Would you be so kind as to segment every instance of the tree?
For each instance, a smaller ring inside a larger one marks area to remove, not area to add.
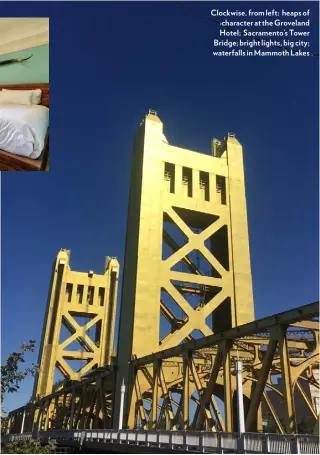
[[[19,352],[14,352],[9,355],[5,364],[1,366],[1,402],[2,404],[6,393],[11,393],[16,392],[20,389],[20,384],[28,374],[34,375],[38,371],[38,366],[34,364],[28,368],[21,368],[21,364],[25,362],[24,356],[26,352],[34,352],[35,348],[35,341],[30,339],[27,344],[22,343]],[[34,440],[24,440],[20,441],[10,442],[4,441],[1,447],[2,453],[28,454],[49,453],[54,453],[55,445],[55,441],[49,441],[47,445],[41,445],[40,441]],[[3,425],[3,416],[1,419]]]
[[[316,423],[313,417],[309,416],[309,417],[304,416],[297,421],[297,434],[318,434],[319,432],[318,427],[319,429],[319,423]],[[264,433],[278,433],[277,427],[270,413],[268,411],[267,416],[267,424],[264,429]],[[279,420],[283,428],[285,429],[285,425],[284,418],[280,416]]]
[[[265,432],[263,433],[278,433],[278,429],[276,424],[273,418],[271,413],[268,411],[267,410],[266,419],[266,424],[263,431]],[[281,417],[279,417],[280,424],[281,424],[284,429],[284,419]]]
[[[304,416],[301,419],[298,423],[297,425],[297,429],[299,434],[314,434],[314,431],[317,426],[314,418],[309,416],[309,417]]]
[[[47,445],[43,446],[38,440],[23,440],[25,441],[10,442],[6,442],[2,443],[2,453],[25,454],[42,454],[55,453],[56,446],[55,441],[49,440]]]
[[[24,356],[26,352],[34,352],[35,348],[35,341],[30,339],[27,344],[22,343],[19,352],[14,352],[9,355],[5,365],[1,366],[1,403],[3,402],[5,394],[8,393],[17,392],[20,387],[20,383],[26,376],[30,374],[34,375],[39,367],[33,363],[31,368],[20,369],[21,364],[25,362]]]

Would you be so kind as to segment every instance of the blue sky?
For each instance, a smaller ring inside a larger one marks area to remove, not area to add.
[[[209,153],[211,137],[223,138],[228,131],[234,132],[244,147],[244,155],[253,282],[256,318],[262,317],[315,301],[318,295],[318,58],[212,58],[212,40],[219,35],[215,23],[200,19],[201,15],[208,15],[217,2],[198,3],[199,17],[174,2],[152,3],[32,3],[1,2],[0,16],[50,16],[50,21],[51,169],[49,173],[2,173],[2,359],[19,347],[20,342],[35,338],[39,345],[52,263],[59,248],[71,248],[71,264],[73,269],[102,273],[105,255],[117,256],[123,268],[123,261],[133,135],[149,108],[156,109],[163,123],[170,144]],[[8,396],[5,403],[7,410],[23,405],[31,395],[32,378],[22,385],[20,393]],[[263,2],[268,8],[285,6],[299,10],[306,7],[307,2]],[[314,24],[318,21],[317,4],[309,2]],[[240,3],[224,2],[224,8],[239,8]],[[316,25],[313,25],[313,48],[316,52]],[[36,361],[36,354],[28,360]]]

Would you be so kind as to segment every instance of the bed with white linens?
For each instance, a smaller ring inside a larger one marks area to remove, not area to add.
[[[48,139],[49,117],[49,91],[48,84],[25,84],[17,86],[0,86],[0,170],[48,170]]]

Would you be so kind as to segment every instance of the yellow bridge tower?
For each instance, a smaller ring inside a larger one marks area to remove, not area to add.
[[[119,269],[119,264],[116,258],[106,257],[104,275],[95,274],[92,270],[87,273],[70,270],[70,250],[60,250],[54,263],[39,354],[39,371],[35,381],[33,397],[46,396],[52,392],[55,371],[56,367],[65,379],[78,380],[86,373],[93,368],[110,365],[113,352],[114,331]],[[75,371],[67,361],[87,362]],[[61,340],[62,329],[63,325],[68,332],[67,339]],[[73,342],[79,342],[81,350],[71,348]],[[90,329],[94,336],[90,337],[88,333]],[[78,321],[82,319],[83,323]]]
[[[315,422],[318,418],[318,409],[314,399],[319,388],[319,307],[317,302],[258,320],[254,316],[242,146],[231,132],[222,141],[212,139],[210,155],[170,145],[163,133],[163,125],[155,111],[149,111],[141,124],[135,139],[131,177],[117,361],[111,362],[113,345],[119,266],[117,259],[106,257],[104,275],[71,271],[69,250],[60,250],[54,264],[39,357],[40,369],[35,381],[33,402],[11,412],[8,419],[7,432],[12,433],[60,429],[118,428],[119,424],[131,429],[203,430],[217,432],[239,432],[237,404],[239,385],[235,370],[236,359],[243,364],[242,375],[243,404],[246,432],[262,432],[264,424],[271,419],[278,433],[296,434],[305,409]],[[52,393],[55,368],[69,380]],[[122,406],[123,395],[122,380],[126,386],[124,410]],[[70,360],[82,366],[76,370],[70,365]]]
[[[171,145],[163,134],[163,124],[155,111],[150,110],[142,122],[135,139],[130,191],[118,349],[118,364],[115,394],[114,425],[117,425],[119,408],[120,386],[123,379],[128,386],[127,398],[124,411],[124,423],[133,428],[134,411],[133,406],[138,401],[137,392],[132,385],[135,381],[129,363],[132,358],[139,357],[178,345],[186,341],[220,332],[254,320],[254,311],[248,233],[242,146],[231,132],[221,141],[213,139],[211,145],[211,156]],[[141,390],[150,385],[145,385],[141,381]],[[167,374],[175,374],[167,369]]]

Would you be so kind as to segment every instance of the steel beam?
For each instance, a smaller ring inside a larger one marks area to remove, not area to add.
[[[279,328],[279,350],[280,356],[282,377],[284,385],[284,392],[286,407],[286,417],[285,421],[286,431],[289,434],[295,434],[297,431],[297,427],[296,423],[294,402],[293,389],[293,384],[291,378],[291,374],[290,361],[286,336],[287,327],[282,325]]]
[[[253,394],[250,400],[250,406],[248,411],[245,426],[247,432],[252,431],[252,428],[256,420],[258,410],[269,373],[270,369],[272,365],[273,358],[278,344],[278,340],[271,338],[269,342],[267,350],[264,356],[263,362],[260,370],[257,383],[255,385]]]
[[[159,361],[155,360],[154,364],[153,365],[153,374],[152,395],[152,404],[149,425],[151,429],[156,429],[157,427],[157,411],[158,407],[159,391],[158,392],[159,384]]]
[[[188,256],[183,257],[181,260],[190,271],[192,273],[203,275],[200,271],[188,257]],[[166,242],[175,252],[179,250],[182,247],[176,243],[168,233],[164,230],[163,231],[163,237]]]
[[[205,411],[210,399],[213,394],[217,379],[219,371],[221,366],[223,355],[223,347],[221,343],[218,348],[212,368],[208,382],[207,388],[205,390],[203,394],[200,398],[200,405],[198,417],[196,427],[198,430],[202,429],[206,411]]]
[[[295,385],[301,394],[310,412],[314,418],[316,420],[318,416],[317,415],[305,392],[299,383],[298,379],[295,384]]]
[[[176,430],[176,426],[174,423],[174,415],[171,403],[171,398],[167,386],[162,366],[160,366],[159,377],[163,396],[166,401],[166,419],[169,420],[169,423],[170,429]]]
[[[226,432],[232,432],[233,426],[233,405],[232,398],[231,375],[231,371],[230,348],[230,344],[228,341],[224,341],[223,346],[223,357],[222,361],[223,367],[224,392],[224,402],[225,418]]]
[[[263,392],[263,396],[269,410],[273,418],[278,430],[280,434],[284,434],[284,431],[280,421],[268,396],[266,392]]]
[[[229,339],[231,340],[252,335],[269,330],[279,324],[289,325],[304,319],[317,316],[319,313],[319,302],[315,302],[310,304],[290,310],[243,325],[235,327],[225,332],[212,335],[175,346],[140,358],[134,359],[131,363],[137,367],[140,366],[152,363],[155,358],[160,359],[164,359],[183,354],[183,352],[198,350],[218,344],[222,341]]]
[[[139,374],[138,370],[135,379],[135,385],[136,401],[136,405],[137,403],[139,413],[143,426],[144,429],[147,429],[147,422],[146,413],[143,404],[143,399],[140,388],[138,376]]]
[[[190,360],[190,354],[188,351],[183,357],[183,429],[186,430],[189,428],[189,407],[190,381],[189,377],[190,375],[190,368],[189,364]]]

